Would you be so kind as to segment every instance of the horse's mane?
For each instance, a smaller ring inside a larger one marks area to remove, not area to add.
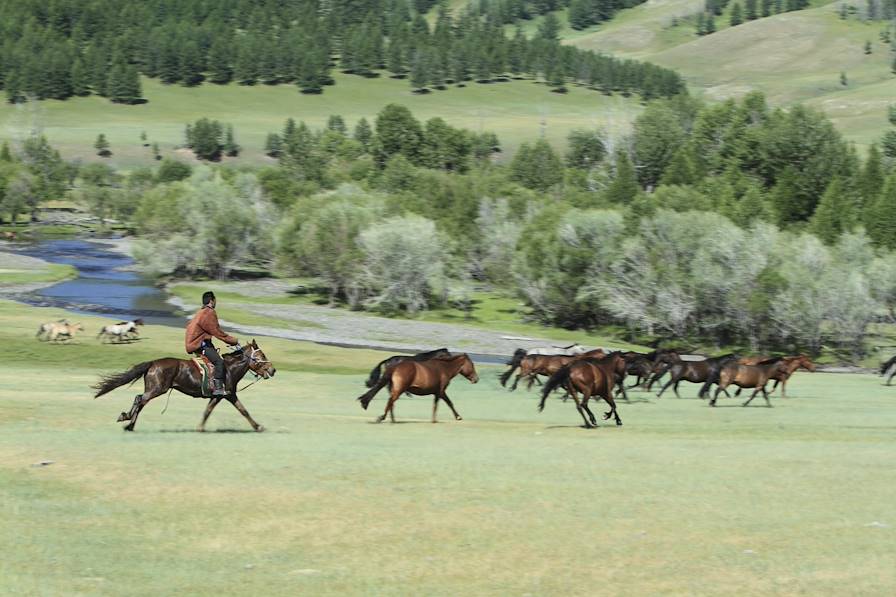
[[[793,357],[775,356],[777,357],[772,357],[759,362],[756,364],[759,365],[773,364],[783,360],[787,360],[793,358],[800,358],[798,357]]]

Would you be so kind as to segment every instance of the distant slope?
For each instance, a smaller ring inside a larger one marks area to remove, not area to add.
[[[878,138],[886,123],[885,106],[896,98],[896,78],[890,73],[890,46],[881,42],[878,36],[885,23],[865,23],[854,18],[844,21],[838,17],[839,2],[829,3],[811,9],[778,15],[723,29],[712,35],[697,37],[690,23],[671,26],[673,17],[690,14],[704,3],[699,0],[650,0],[646,4],[621,12],[617,18],[594,31],[567,37],[567,42],[579,47],[642,59],[675,69],[685,77],[693,91],[711,100],[739,96],[751,90],[760,90],[777,106],[803,102],[823,109],[833,118],[847,138],[864,145]],[[847,74],[848,87],[842,86],[839,81],[841,71]],[[872,55],[863,54],[866,40],[872,43]],[[727,25],[727,15],[716,19],[719,25]]]
[[[453,87],[423,95],[412,93],[407,81],[385,77],[370,79],[336,73],[336,86],[327,87],[322,95],[303,95],[292,85],[243,87],[234,84],[223,86],[208,84],[193,88],[161,84],[157,79],[142,79],[147,104],[135,106],[115,105],[100,97],[73,98],[65,101],[50,100],[26,106],[0,103],[0,139],[22,139],[32,128],[42,129],[67,158],[97,160],[92,147],[98,133],[107,134],[114,156],[105,162],[122,167],[151,163],[151,151],[140,144],[140,132],[146,131],[149,143],[159,142],[163,154],[168,155],[183,141],[184,125],[203,116],[234,124],[238,143],[246,149],[238,161],[256,163],[270,161],[262,154],[266,133],[279,131],[287,117],[305,121],[313,128],[322,128],[330,114],[342,115],[351,129],[362,115],[370,120],[388,103],[396,102],[408,106],[419,120],[440,116],[454,126],[497,133],[507,158],[523,142],[536,140],[543,130],[547,139],[559,149],[565,145],[566,136],[572,128],[600,126],[615,134],[622,134],[642,107],[636,98],[609,97],[571,85],[567,94],[551,93],[546,86],[527,80],[485,84],[470,83],[464,88]]]

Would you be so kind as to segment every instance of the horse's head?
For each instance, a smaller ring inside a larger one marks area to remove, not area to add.
[[[142,326],[144,325],[144,321],[141,319],[143,318],[134,319],[132,323],[136,326]]]
[[[798,367],[801,367],[811,372],[816,372],[816,366],[812,360],[808,356],[804,354],[800,354],[796,360]]]
[[[467,378],[470,382],[476,384],[479,380],[479,376],[472,361],[468,355],[462,355],[463,361],[460,371],[461,375]]]
[[[249,361],[249,368],[254,374],[266,379],[273,377],[276,371],[272,363],[268,359],[263,351],[258,347],[257,342],[253,339],[243,350]]]

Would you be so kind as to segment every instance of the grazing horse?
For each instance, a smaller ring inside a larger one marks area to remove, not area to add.
[[[753,393],[750,397],[742,406],[747,406],[757,394],[761,391],[769,407],[772,407],[765,386],[773,376],[787,371],[787,366],[784,360],[779,357],[765,361],[757,365],[742,365],[733,360],[726,363],[721,369],[719,376],[718,386],[713,397],[710,402],[710,406],[715,406],[719,393],[725,391],[728,385],[733,384],[743,388],[755,388]]]
[[[513,357],[506,364],[510,366],[510,369],[504,372],[500,377],[501,386],[506,386],[507,382],[515,370],[521,366],[522,361],[525,357],[530,355],[553,356],[575,356],[580,355],[586,352],[585,348],[578,344],[575,344],[564,347],[541,347],[529,349],[518,348],[514,353]]]
[[[102,338],[104,342],[107,339],[119,342],[136,338],[139,334],[137,327],[145,325],[142,319],[135,319],[135,320],[103,326],[97,336],[97,339]]]
[[[738,357],[732,354],[727,354],[699,361],[684,361],[679,359],[669,367],[670,378],[657,395],[659,398],[669,386],[673,386],[676,397],[680,398],[678,391],[678,385],[682,380],[694,383],[704,383],[697,395],[702,398],[708,393],[711,384],[718,383],[718,377],[722,366],[732,361],[736,361]]]
[[[578,359],[561,368],[546,382],[542,392],[542,397],[538,407],[539,412],[542,412],[548,395],[558,387],[562,387],[573,397],[577,409],[584,421],[586,428],[597,427],[597,420],[588,406],[588,402],[592,396],[598,396],[604,399],[611,408],[604,415],[604,421],[613,416],[617,426],[623,423],[618,415],[613,395],[613,388],[621,382],[620,372],[625,372],[625,362],[620,353],[614,352],[600,359],[590,358]],[[577,396],[580,391],[582,399]]]
[[[443,400],[451,410],[456,420],[462,420],[445,391],[452,379],[460,373],[472,383],[477,383],[479,378],[472,361],[466,353],[454,355],[434,358],[421,362],[406,359],[388,368],[372,388],[358,399],[365,410],[375,395],[385,386],[390,385],[390,397],[383,414],[376,422],[381,423],[388,415],[394,424],[394,404],[401,395],[406,392],[418,395],[434,395],[432,422],[437,423],[436,416],[439,399]]]
[[[519,372],[510,391],[514,391],[517,387],[520,380],[526,378],[528,379],[527,390],[531,388],[534,382],[538,380],[539,375],[549,377],[558,371],[562,367],[572,362],[581,358],[598,358],[602,357],[606,354],[602,349],[598,348],[581,354],[576,356],[560,355],[528,355],[523,358],[519,365]]]
[[[795,371],[800,368],[813,372],[816,370],[815,365],[807,355],[801,354],[800,355],[779,357],[785,363],[786,367],[785,371],[774,373],[770,379],[775,381],[773,388],[769,391],[769,395],[773,394],[780,383],[782,390],[782,397],[786,398],[786,383]],[[739,396],[741,392],[742,388],[738,388],[734,396]],[[755,364],[759,364],[775,359],[766,359]]]
[[[896,374],[896,356],[894,356],[888,360],[881,365],[880,376],[884,376],[890,370],[890,374],[887,379],[884,385],[891,385],[891,381]]]
[[[376,384],[384,370],[401,362],[407,360],[412,360],[416,362],[420,362],[428,360],[435,357],[444,356],[451,356],[447,348],[440,348],[432,351],[418,353],[414,355],[395,355],[383,360],[372,369],[368,378],[365,383],[366,387],[371,388]]]
[[[36,336],[39,340],[52,341],[54,342],[59,340],[66,341],[73,339],[76,333],[85,331],[83,327],[80,323],[71,324],[65,318],[56,322],[45,323],[40,326],[37,332]]]
[[[164,358],[141,363],[124,372],[102,377],[94,387],[97,391],[94,398],[104,395],[114,389],[144,377],[144,392],[136,396],[129,412],[120,414],[118,421],[130,421],[123,429],[132,432],[140,411],[153,399],[173,389],[192,397],[203,398],[202,385],[202,374],[191,360],[172,358]],[[276,370],[254,340],[245,347],[223,356],[226,372],[225,387],[227,395],[210,398],[197,431],[203,432],[206,422],[213,410],[222,399],[226,399],[246,418],[255,431],[261,432],[265,429],[255,421],[237,398],[237,384],[250,371],[257,376],[266,379],[273,377]]]

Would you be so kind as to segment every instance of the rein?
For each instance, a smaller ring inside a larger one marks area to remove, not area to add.
[[[269,363],[272,361],[266,360],[258,359],[254,356],[256,352],[261,351],[258,348],[250,347],[251,353],[246,356],[250,363]],[[236,391],[240,392],[255,384],[264,379],[263,377],[258,374],[250,368],[247,370],[252,373],[255,378],[255,380],[240,388]]]

